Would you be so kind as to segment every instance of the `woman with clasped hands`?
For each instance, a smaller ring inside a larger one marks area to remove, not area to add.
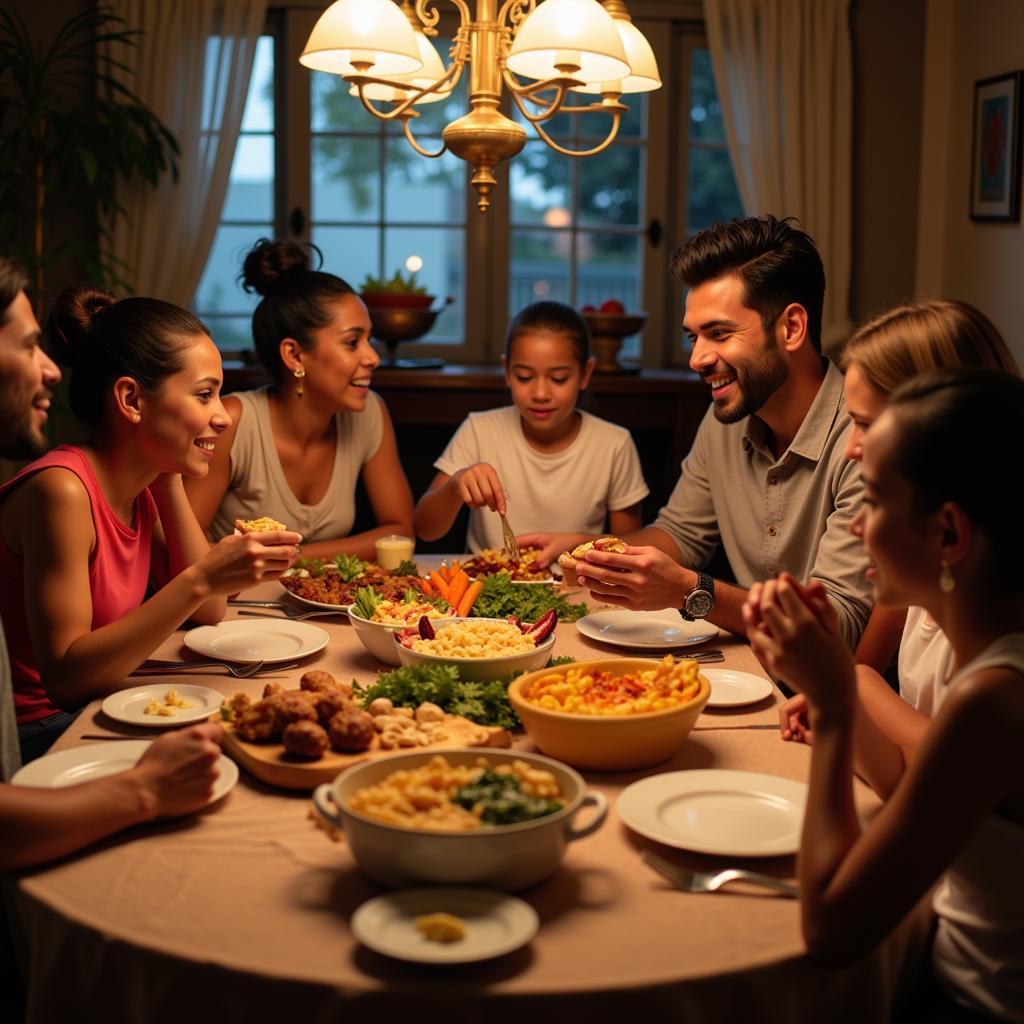
[[[819,585],[804,587],[788,576],[753,588],[744,609],[748,635],[761,662],[807,696],[814,735],[809,791],[798,867],[804,935],[811,955],[839,963],[863,956],[938,882],[934,902],[938,923],[932,957],[934,977],[926,997],[930,1013],[954,1010],[956,1019],[1024,1020],[1024,890],[1019,881],[1024,858],[1024,580],[1017,511],[999,484],[1006,472],[1005,451],[992,439],[1024,437],[1024,381],[993,370],[965,369],[924,375],[901,387],[863,440],[865,506],[853,525],[871,560],[870,576],[879,606],[925,608],[946,634],[954,650],[954,671],[937,692],[935,713],[913,757],[906,759],[900,747],[878,735],[870,770],[889,798],[870,826],[862,829],[853,804],[853,755],[857,698],[853,657],[837,632],[834,614]]]

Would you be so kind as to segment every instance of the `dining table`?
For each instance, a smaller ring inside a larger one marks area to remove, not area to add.
[[[75,855],[14,877],[14,928],[25,977],[28,1024],[69,1020],[115,1022],[367,1021],[532,1022],[572,1020],[721,1022],[886,1021],[906,997],[926,958],[932,911],[926,898],[867,957],[839,969],[810,960],[801,936],[800,901],[738,884],[710,894],[678,891],[642,861],[645,848],[693,870],[738,866],[793,880],[796,856],[726,857],[661,845],[632,832],[617,816],[616,800],[627,785],[656,773],[709,769],[761,772],[799,781],[808,779],[811,749],[782,739],[776,726],[782,695],[773,683],[770,696],[748,707],[706,708],[676,755],[652,768],[626,773],[582,772],[588,787],[608,797],[608,818],[593,835],[570,844],[558,873],[518,895],[538,913],[540,928],[528,946],[482,963],[431,965],[394,960],[358,943],[349,922],[358,907],[384,891],[359,870],[343,839],[318,826],[308,793],[272,787],[243,772],[233,790],[198,814],[135,827]],[[257,697],[269,680],[296,687],[303,672],[317,668],[366,685],[387,669],[363,647],[343,614],[310,620],[328,633],[328,644],[293,667],[240,680],[212,668],[166,678]],[[94,700],[53,747],[56,752],[118,736],[152,737],[155,732],[110,720]],[[585,636],[570,622],[558,624],[553,654],[583,661],[627,653]],[[767,678],[744,638],[721,632],[699,648],[721,649],[725,667]],[[153,653],[154,659],[189,660],[181,629]],[[857,782],[857,807],[865,821],[881,806],[873,792]],[[256,586],[244,597],[290,600],[279,582]],[[512,746],[536,751],[528,735],[517,733]]]

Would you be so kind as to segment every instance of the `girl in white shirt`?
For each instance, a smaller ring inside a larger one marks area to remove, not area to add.
[[[1024,1022],[1024,888],[1019,881],[1024,845],[1024,550],[1020,544],[1019,507],[1006,494],[1014,470],[1003,447],[1024,435],[1024,380],[993,369],[963,368],[918,376],[899,389],[863,441],[864,507],[850,528],[864,543],[877,602],[884,607],[922,606],[947,635],[958,671],[937,690],[935,713],[911,759],[895,743],[875,748],[875,775],[888,778],[889,799],[868,826],[862,827],[854,805],[853,760],[857,698],[855,667],[820,583],[806,588],[788,577],[753,587],[743,611],[749,638],[762,663],[807,695],[814,732],[809,788],[798,866],[804,938],[812,955],[831,962],[849,962],[868,953],[938,880],[934,903],[938,924],[932,956],[934,986],[915,1020],[986,1019]]]
[[[641,500],[649,493],[640,468],[638,453],[628,431],[576,408],[579,394],[588,384],[594,367],[586,325],[575,310],[560,303],[546,301],[527,306],[510,322],[502,363],[514,405],[468,416],[434,466],[439,471],[416,507],[414,521],[417,535],[427,541],[441,537],[451,528],[463,503],[471,508],[468,542],[471,551],[503,547],[500,515],[508,513],[517,532],[555,531],[628,533],[642,525]]]

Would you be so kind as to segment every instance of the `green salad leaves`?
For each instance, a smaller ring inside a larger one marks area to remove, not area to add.
[[[364,708],[373,700],[380,697],[387,697],[397,706],[415,707],[426,701],[434,703],[447,713],[464,717],[479,724],[513,729],[521,724],[508,699],[507,688],[514,677],[488,682],[463,681],[455,665],[424,665],[404,667],[380,674],[376,683],[356,691]],[[574,662],[572,658],[563,657],[550,660],[549,667]]]
[[[471,613],[474,617],[501,618],[514,615],[524,622],[534,623],[548,611],[554,609],[558,614],[559,621],[566,622],[576,621],[589,611],[585,603],[573,604],[550,585],[533,585],[513,583],[509,573],[503,571],[485,577],[482,591],[475,601]]]

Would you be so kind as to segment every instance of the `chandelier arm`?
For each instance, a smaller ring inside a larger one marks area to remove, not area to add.
[[[510,26],[517,27],[535,8],[537,0],[505,0],[497,16],[497,25],[505,25],[507,16]],[[431,0],[421,0],[421,2],[431,2]]]
[[[613,142],[617,135],[621,118],[621,112],[615,110],[613,122],[608,134],[604,140],[596,146],[588,150],[582,151],[569,150],[554,141],[540,124],[535,123],[534,127],[542,140],[551,148],[560,154],[572,157],[585,157],[595,155],[603,151]]]
[[[546,107],[536,113],[532,113],[527,109],[523,97],[515,91],[511,93],[513,100],[524,117],[535,126],[544,121],[548,120],[560,112],[560,103],[564,99],[566,91],[565,86],[556,86],[557,91],[555,97]]]
[[[443,141],[440,149],[434,153],[424,149],[412,134],[410,127],[410,120],[408,116],[402,119],[405,138],[416,152],[421,155],[428,158],[437,158],[443,155],[447,150],[447,146]]]
[[[424,96],[437,91],[449,85],[454,89],[464,69],[464,62],[455,61],[441,78],[427,86],[414,91],[389,111],[381,111],[368,99],[364,96],[364,86],[371,84],[385,85],[406,92],[410,91],[408,83],[386,78],[363,75],[342,76],[344,80],[356,85],[359,97],[365,108],[374,116],[382,120],[391,120],[404,116],[419,116],[418,112],[410,111],[411,107]]]
[[[426,35],[436,35],[436,26],[441,18],[437,10],[427,10],[432,5],[439,2],[439,0],[416,0],[415,7],[415,14],[423,26]],[[460,11],[460,28],[467,26],[471,23],[473,19],[467,3],[463,0],[447,0]]]

